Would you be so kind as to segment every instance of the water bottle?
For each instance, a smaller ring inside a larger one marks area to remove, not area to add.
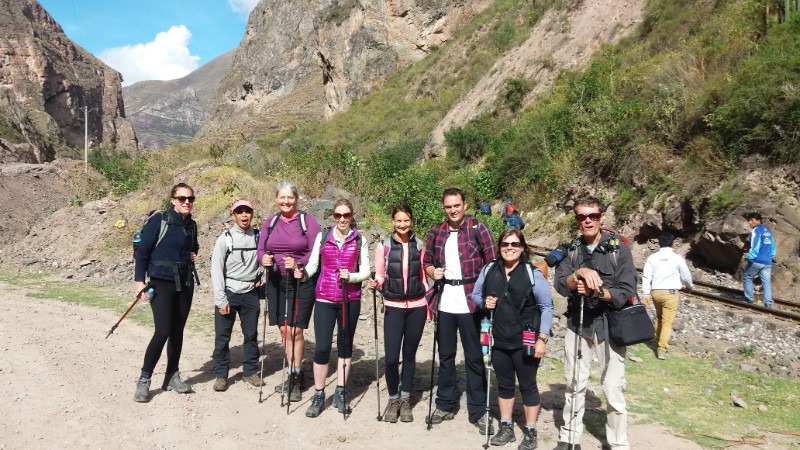
[[[484,355],[488,355],[489,349],[491,343],[490,334],[491,323],[487,318],[483,318],[481,321],[480,335],[481,345],[482,351]]]
[[[137,256],[139,247],[141,242],[141,229],[137,229],[133,237],[133,254],[134,258]]]
[[[138,307],[141,311],[145,311],[149,305],[152,298],[153,298],[154,292],[153,287],[148,287],[141,295]]]

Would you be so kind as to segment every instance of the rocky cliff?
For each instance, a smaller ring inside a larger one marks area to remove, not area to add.
[[[434,46],[440,45],[452,37],[454,30],[491,2],[484,0],[426,0],[422,1],[400,0],[262,0],[250,16],[245,35],[233,58],[231,69],[221,83],[210,104],[207,118],[198,136],[223,138],[256,136],[278,129],[285,129],[307,120],[323,118],[346,109],[354,99],[362,97],[380,87],[398,68],[419,60]]]
[[[125,118],[120,75],[68,39],[59,25],[35,0],[0,0],[0,162],[16,161],[38,163],[52,160],[65,146],[84,148],[84,107],[89,107],[88,130],[90,143],[130,149],[137,149],[137,139],[132,126]]]
[[[123,89],[123,97],[125,102],[128,118],[133,125],[140,143],[143,147],[157,149],[173,144],[191,140],[199,129],[204,118],[211,97],[219,85],[220,81],[230,68],[234,52],[231,50],[207,63],[183,78],[165,81],[152,80],[138,82]]]

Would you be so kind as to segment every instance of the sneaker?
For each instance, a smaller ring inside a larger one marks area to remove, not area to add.
[[[490,416],[485,413],[481,418],[474,422],[474,424],[478,429],[480,434],[486,436],[486,430],[487,420],[489,421],[488,428],[488,434],[493,435],[495,431],[494,430],[493,422]]]
[[[454,411],[448,411],[442,410],[437,407],[429,418],[426,418],[426,423],[433,424],[439,424],[446,420],[450,420],[454,419],[455,415]]]
[[[217,377],[213,386],[213,390],[219,392],[223,392],[227,390],[228,386],[227,379],[222,377]]]
[[[537,438],[537,430],[524,427],[523,430],[523,434],[524,434],[522,442],[518,445],[518,450],[534,450],[538,447]]]
[[[389,402],[383,414],[383,421],[391,423],[396,423],[399,418],[400,409],[401,405],[401,401],[398,397],[393,399],[389,399]]]
[[[325,406],[325,396],[323,392],[319,392],[312,396],[311,403],[305,414],[307,418],[308,417],[313,418],[318,417]]]
[[[166,391],[173,390],[179,393],[189,393],[193,392],[191,385],[181,380],[179,372],[175,372],[170,376],[165,377],[165,380],[161,388]]]
[[[513,423],[505,423],[501,422],[498,433],[491,439],[490,443],[494,446],[501,446],[511,442],[515,442],[516,440]]]
[[[764,304],[764,308],[773,308],[773,304]]]
[[[657,358],[660,360],[666,360],[667,358],[667,351],[664,349],[660,349],[660,347],[657,351]]]
[[[553,449],[556,450],[581,450],[581,445],[579,444],[571,444],[564,442],[558,442],[557,446]]]
[[[137,381],[135,393],[133,398],[135,402],[149,402],[149,389],[151,382],[151,378],[140,377]]]
[[[260,377],[258,373],[255,373],[248,376],[243,376],[243,381],[244,381],[254,386],[259,387],[263,386],[265,384],[261,378]]]
[[[410,403],[410,399],[406,398],[400,398],[400,421],[406,423],[413,422],[413,418],[412,409]]]
[[[352,411],[350,404],[346,402],[347,392],[345,388],[337,387],[333,397],[333,406],[337,408],[340,413],[345,414],[350,414]]]

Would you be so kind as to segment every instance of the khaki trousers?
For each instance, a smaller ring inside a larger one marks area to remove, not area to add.
[[[564,367],[566,383],[565,404],[563,411],[564,424],[559,430],[559,442],[580,443],[583,431],[583,417],[585,409],[585,398],[590,369],[591,353],[595,353],[599,362],[601,374],[606,364],[605,343],[595,335],[593,339],[582,338],[578,339],[576,333],[567,329],[565,339],[565,362]],[[627,430],[627,412],[624,391],[626,382],[625,375],[625,363],[626,347],[620,347],[610,342],[610,356],[606,373],[602,388],[606,402],[607,421],[606,426],[606,435],[609,445],[614,449],[629,449]],[[582,349],[582,358],[577,360],[577,366],[575,357],[578,343]]]
[[[679,305],[679,297],[678,290],[652,290],[652,298],[656,311],[657,317],[655,323],[656,338],[658,342],[658,348],[664,350],[668,349],[673,325]]]

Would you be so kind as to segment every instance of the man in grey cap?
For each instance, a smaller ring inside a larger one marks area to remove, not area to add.
[[[261,285],[260,267],[257,258],[258,233],[252,229],[253,205],[247,200],[238,200],[231,205],[231,213],[234,223],[232,227],[218,238],[212,254],[212,264],[211,271],[215,305],[215,348],[213,352],[215,380],[213,387],[214,391],[225,391],[228,387],[228,375],[230,364],[229,343],[237,312],[244,338],[243,347],[243,380],[255,386],[261,386],[263,382],[258,372],[259,349],[258,344],[258,319],[260,315],[260,306],[257,288]]]

